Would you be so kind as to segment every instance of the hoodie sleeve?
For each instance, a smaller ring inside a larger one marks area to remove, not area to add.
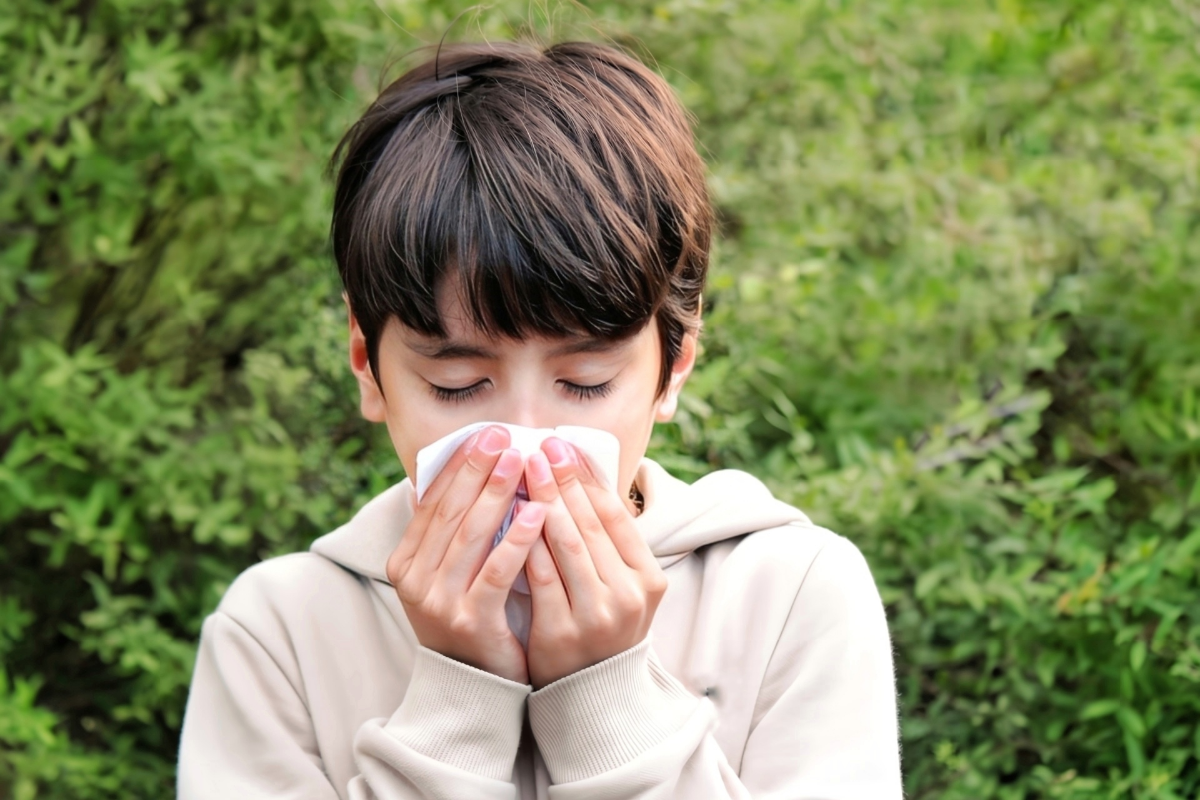
[[[403,701],[390,719],[369,720],[361,726],[354,742],[354,756],[360,772],[341,792],[332,784],[323,767],[313,723],[301,691],[302,681],[284,656],[273,655],[253,633],[228,614],[218,610],[205,623],[183,726],[178,773],[178,796],[183,800],[281,798],[332,800],[347,796],[355,800],[448,800],[467,797],[489,800],[514,800],[517,787],[510,781],[529,687],[485,673],[421,648]]]
[[[654,659],[647,642],[531,694],[530,721],[553,782],[549,795],[555,800],[603,797],[618,800],[751,798],[762,800],[886,800],[902,797],[892,653],[883,606],[866,562],[853,543],[836,536],[817,555],[800,586],[769,664],[756,702],[753,722],[738,769],[730,764],[713,736],[717,715],[711,700],[694,697]]]

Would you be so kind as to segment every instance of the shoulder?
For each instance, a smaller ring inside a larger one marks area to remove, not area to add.
[[[799,657],[799,651],[818,641],[826,643],[867,637],[887,648],[886,618],[879,592],[867,562],[857,546],[845,537],[810,523],[793,523],[751,533],[697,553],[703,562],[704,581],[721,600],[718,616],[734,627],[745,626],[748,613],[756,619],[752,626],[777,653],[790,651],[791,657]]]
[[[330,610],[346,604],[349,599],[367,591],[363,578],[313,552],[301,552],[271,558],[254,565],[242,572],[229,587],[217,608],[217,612],[225,615],[254,632],[258,628],[277,626],[297,617],[318,618],[327,616]]]
[[[758,531],[722,543],[726,552],[717,554],[722,568],[736,571],[744,582],[762,581],[787,585],[789,598],[817,601],[828,596],[867,591],[876,596],[875,585],[866,561],[858,547],[847,538],[827,529],[802,520]]]
[[[793,570],[797,567],[810,565],[825,548],[838,541],[848,541],[832,531],[805,521],[797,521],[752,532],[733,540],[733,551],[738,557],[760,565],[764,568],[781,568]]]
[[[879,594],[868,563],[860,549],[848,538],[820,528],[825,533],[825,540],[815,555],[798,589],[798,601],[815,602],[865,596],[872,604],[879,604]]]
[[[763,587],[773,587],[770,596],[779,617],[779,635],[773,660],[785,666],[819,642],[823,651],[848,649],[861,653],[870,650],[890,655],[890,644],[883,601],[867,561],[858,547],[846,537],[812,524],[781,527],[748,535],[737,545],[729,560],[741,557],[740,579],[750,596],[763,596]]]

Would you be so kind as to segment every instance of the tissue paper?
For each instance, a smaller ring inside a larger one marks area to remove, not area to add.
[[[556,428],[532,428],[504,423],[481,422],[468,425],[449,434],[420,450],[417,455],[414,485],[418,502],[422,499],[429,486],[446,465],[455,450],[475,432],[492,424],[507,429],[511,437],[510,447],[519,451],[525,459],[538,450],[545,439],[553,436],[575,446],[587,459],[595,474],[610,487],[616,487],[619,462],[619,443],[616,437],[607,431],[581,426],[560,426]],[[493,548],[501,541],[515,517],[517,500],[514,501],[493,540]],[[528,586],[523,572],[514,586],[514,590],[528,595]]]

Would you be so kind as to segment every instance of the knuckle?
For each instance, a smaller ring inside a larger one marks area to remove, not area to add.
[[[616,617],[611,608],[605,606],[601,606],[591,610],[582,622],[582,626],[589,632],[595,634],[602,634],[614,630],[616,626]]]
[[[462,613],[458,613],[453,616],[447,621],[446,628],[447,632],[452,636],[456,638],[469,639],[473,637],[477,629],[477,624],[473,615]]]
[[[656,566],[649,574],[645,576],[643,585],[647,594],[660,597],[666,592],[669,584],[666,575],[661,569]]]
[[[645,599],[638,591],[627,588],[613,593],[613,603],[622,619],[638,616],[642,613],[645,607]]]
[[[437,506],[433,513],[431,527],[442,528],[450,527],[456,523],[460,512],[451,504],[447,502],[443,502]]]
[[[606,530],[610,530],[623,523],[625,519],[625,509],[612,503],[602,502],[595,507],[597,518]]]
[[[503,566],[492,559],[485,563],[480,572],[479,577],[485,584],[493,588],[502,589],[506,587],[508,582],[506,572]]]
[[[500,546],[508,545],[510,547],[518,547],[523,549],[532,543],[534,539],[541,534],[541,527],[530,524],[527,520],[518,517],[510,527],[501,542]]]
[[[393,586],[398,586],[405,571],[405,560],[393,553],[387,560],[385,568],[385,573],[388,580]]]
[[[561,543],[561,546],[565,554],[573,558],[581,557],[586,552],[586,547],[583,539],[579,536],[564,537]]]
[[[556,484],[563,490],[576,487],[581,484],[579,474],[576,465],[572,463],[562,465],[552,465],[551,470],[552,474],[551,481]]]
[[[479,543],[486,539],[490,539],[495,533],[494,529],[487,528],[478,522],[468,519],[462,522],[461,528],[456,534],[464,544],[473,549]]]
[[[556,573],[553,569],[544,569],[527,566],[526,570],[527,576],[527,580],[533,585],[539,587],[549,587],[558,580]]]
[[[484,491],[492,495],[497,495],[504,494],[510,481],[510,478],[495,471],[489,472],[485,485]]]
[[[602,526],[602,521],[589,519],[578,524],[581,535],[586,539],[596,541],[607,537],[606,529]]]
[[[462,468],[477,476],[482,476],[491,472],[492,463],[495,461],[495,456],[490,456],[477,448],[471,451],[468,455]]]
[[[420,604],[424,601],[425,597],[424,587],[410,575],[401,576],[401,577],[393,583],[397,594],[402,601],[409,605],[416,606]]]

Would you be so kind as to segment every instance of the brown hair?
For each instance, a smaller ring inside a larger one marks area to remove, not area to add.
[[[610,46],[573,42],[541,49],[514,43],[447,46],[391,83],[339,142],[329,165],[338,168],[332,222],[333,249],[349,303],[366,337],[371,368],[378,381],[378,340],[390,316],[426,335],[445,336],[435,297],[451,273],[457,279],[473,323],[482,331],[507,337],[585,335],[617,340],[634,334],[656,317],[664,353],[659,392],[665,388],[686,331],[695,328],[708,261],[712,220],[701,160],[695,148],[687,116],[665,82],[636,59]]]

